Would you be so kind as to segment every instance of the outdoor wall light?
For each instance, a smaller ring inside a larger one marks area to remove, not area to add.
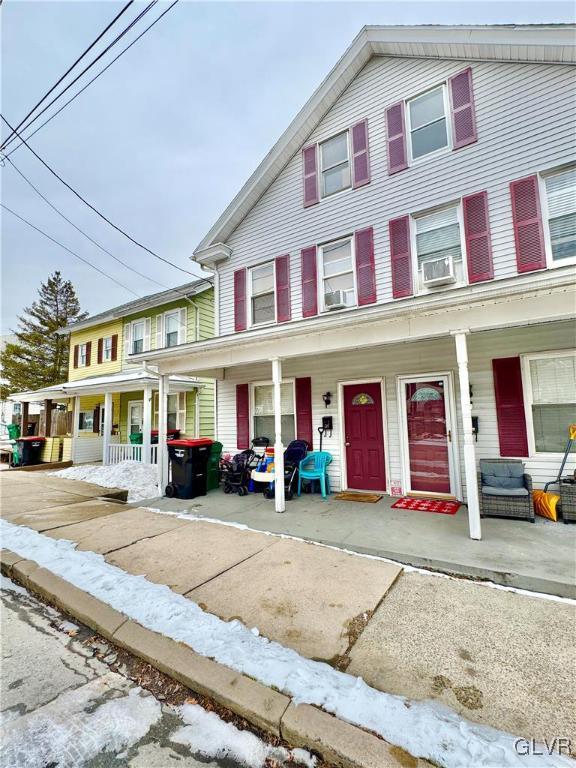
[[[331,394],[328,390],[328,392],[325,392],[322,396],[323,401],[324,401],[326,408],[331,404]]]

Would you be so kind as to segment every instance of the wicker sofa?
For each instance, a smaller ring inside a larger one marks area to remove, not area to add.
[[[499,517],[523,519],[535,523],[535,516],[532,495],[532,479],[530,475],[525,474],[522,461],[511,459],[482,459],[480,463],[480,470],[478,474],[478,491],[481,517]]]

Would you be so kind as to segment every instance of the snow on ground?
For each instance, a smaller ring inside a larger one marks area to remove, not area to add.
[[[52,765],[61,768],[80,768],[102,752],[120,752],[142,739],[161,716],[161,705],[152,695],[146,695],[138,688],[134,688],[122,697],[105,700],[112,693],[107,675],[60,695],[54,701],[37,710],[11,721],[0,728],[0,765],[8,767],[45,768]]]
[[[370,688],[362,679],[339,671],[324,663],[304,658],[295,651],[258,636],[237,620],[226,622],[204,611],[195,603],[165,586],[151,583],[142,576],[133,576],[106,562],[102,555],[86,551],[76,551],[74,543],[66,540],[53,540],[30,529],[0,520],[2,546],[41,565],[146,627],[188,645],[198,653],[286,693],[297,703],[307,703],[318,706],[342,719],[373,731],[416,756],[428,758],[445,768],[494,767],[521,766],[525,768],[574,767],[573,761],[558,755],[547,756],[517,755],[514,736],[489,727],[467,721],[444,705],[434,701],[411,701]]]
[[[265,761],[277,761],[273,764],[285,765],[285,763],[301,765],[307,768],[314,768],[317,759],[303,749],[289,750],[283,747],[275,747],[262,741],[255,735],[247,731],[241,731],[232,724],[221,720],[214,712],[208,712],[198,705],[184,704],[180,709],[180,716],[186,725],[169,737],[171,741],[188,746],[193,753],[212,759],[231,759],[248,768],[263,768],[271,763]]]
[[[109,488],[119,488],[128,490],[128,501],[132,502],[158,496],[157,476],[157,466],[135,461],[125,461],[111,465],[77,465],[50,473],[52,475],[68,479],[85,481]]]

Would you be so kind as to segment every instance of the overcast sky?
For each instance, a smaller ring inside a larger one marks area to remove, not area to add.
[[[31,146],[73,186],[105,214],[150,248],[186,269],[199,272],[189,258],[196,245],[364,24],[465,24],[574,22],[572,2],[428,2],[206,3],[182,1],[83,94],[31,140]],[[122,7],[123,2],[28,2],[5,0],[2,9],[2,112],[13,125],[21,119]],[[13,327],[22,308],[33,300],[39,282],[57,268],[76,285],[83,308],[94,313],[132,299],[132,295],[4,212],[2,219],[2,333]],[[25,146],[10,157],[21,171],[66,215],[114,254],[169,288],[192,279],[133,246],[92,213],[42,167]],[[93,246],[49,208],[8,164],[1,169],[3,202],[141,296],[162,288],[130,272]],[[168,5],[158,2],[139,29],[146,25]],[[122,19],[132,18],[145,4],[135,3]]]

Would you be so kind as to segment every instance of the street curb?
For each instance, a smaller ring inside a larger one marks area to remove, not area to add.
[[[256,727],[283,738],[291,744],[311,749],[340,768],[424,768],[431,764],[404,751],[369,732],[345,722],[308,704],[294,705],[289,697],[196,652],[192,648],[142,626],[33,561],[25,559],[3,548],[0,552],[0,569],[3,575],[11,577],[91,628],[113,643],[127,650],[198,693],[211,699],[244,718]]]

